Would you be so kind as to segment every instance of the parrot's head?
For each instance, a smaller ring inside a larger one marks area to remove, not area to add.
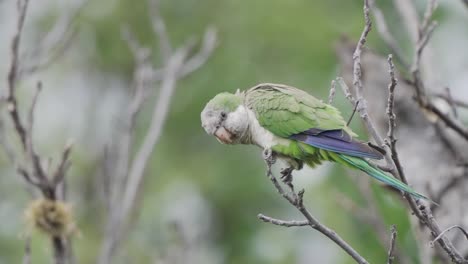
[[[244,138],[249,126],[248,112],[242,103],[242,96],[238,93],[234,94],[230,93],[220,93],[209,101],[201,113],[201,121],[203,129],[210,135],[214,135],[221,143],[228,144],[236,144],[241,143],[242,139]]]

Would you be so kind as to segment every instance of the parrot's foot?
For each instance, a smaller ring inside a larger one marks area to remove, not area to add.
[[[267,163],[270,168],[276,161],[276,156],[274,152],[269,148],[265,148],[262,154],[263,158]]]
[[[289,186],[293,187],[292,186],[292,182],[293,178],[292,177],[292,173],[294,169],[294,167],[290,166],[292,167],[289,167],[282,169],[280,173],[281,173],[282,176],[280,177],[283,182]]]

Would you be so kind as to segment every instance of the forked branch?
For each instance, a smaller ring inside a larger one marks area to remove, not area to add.
[[[326,236],[341,248],[358,263],[362,264],[366,264],[369,262],[363,257],[350,245],[333,230],[320,222],[310,213],[303,203],[303,199],[304,189],[296,193],[291,183],[289,181],[287,185],[291,187],[289,193],[285,191],[272,172],[272,166],[276,161],[275,155],[269,148],[263,152],[264,159],[267,165],[267,176],[272,182],[279,194],[298,210],[304,216],[306,220],[296,221],[287,221],[276,219],[260,214],[258,216],[262,221],[271,223],[277,225],[289,227],[296,226],[309,226]]]

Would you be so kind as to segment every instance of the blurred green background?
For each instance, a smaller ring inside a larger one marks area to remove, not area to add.
[[[209,24],[218,30],[219,45],[205,66],[178,83],[163,134],[151,159],[144,184],[144,193],[140,194],[142,206],[140,215],[135,215],[136,223],[129,234],[117,263],[153,263],[154,259],[171,251],[191,254],[187,263],[273,263],[354,263],[351,259],[321,234],[307,228],[283,228],[261,222],[255,215],[261,213],[284,219],[301,219],[300,215],[278,195],[266,176],[260,150],[255,147],[222,145],[203,131],[198,116],[206,102],[218,92],[246,89],[260,82],[279,82],[302,88],[319,98],[326,100],[331,80],[337,76],[337,60],[334,53],[334,45],[343,33],[357,40],[363,26],[362,1],[251,0],[164,0],[161,4],[161,13],[166,20],[167,28],[174,46],[182,45],[189,37],[200,37]],[[70,49],[47,73],[41,73],[32,79],[45,79],[44,99],[39,104],[37,138],[42,153],[56,157],[65,139],[72,136],[77,138],[73,158],[73,169],[68,176],[70,198],[81,234],[74,239],[74,254],[78,263],[93,263],[98,253],[102,235],[103,215],[99,195],[93,185],[101,172],[100,164],[103,147],[113,135],[113,122],[121,109],[122,101],[131,81],[134,64],[126,43],[121,39],[120,26],[126,23],[143,45],[153,48],[155,64],[159,63],[157,40],[151,28],[146,1],[111,0],[95,1],[91,0],[77,19],[79,32]],[[311,211],[321,220],[337,231],[372,263],[385,262],[387,248],[380,244],[372,227],[360,221],[353,212],[344,209],[338,200],[343,194],[359,205],[363,200],[347,171],[334,165],[304,172],[296,177],[297,187],[306,189],[305,200]],[[23,253],[22,233],[27,231],[21,215],[29,200],[24,184],[4,157],[1,161],[0,195],[0,263],[20,263]],[[404,208],[397,198],[375,186],[374,195],[388,231],[392,223],[398,226],[400,249],[417,263],[417,252]],[[25,33],[46,31],[64,7],[54,2],[32,3],[32,15],[28,17]],[[33,232],[33,263],[49,263],[51,253],[47,239],[39,233]],[[138,122],[137,142],[146,131],[151,111],[150,104],[142,113]],[[352,109],[338,90],[336,104],[347,117]],[[369,40],[369,48],[386,52],[374,31]],[[387,1],[378,1],[392,22],[396,22],[393,9]],[[1,14],[14,13],[11,1],[0,1]],[[66,105],[77,93],[80,103]],[[11,22],[1,27],[0,32],[10,32]],[[353,128],[362,132],[358,119],[353,121]],[[7,53],[7,42],[1,46]],[[23,47],[35,46],[31,41]],[[56,114],[62,110],[69,114]],[[190,245],[185,249],[182,241]]]

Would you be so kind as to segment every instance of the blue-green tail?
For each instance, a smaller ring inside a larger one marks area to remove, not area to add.
[[[418,193],[402,182],[392,176],[388,175],[383,171],[377,168],[370,164],[365,160],[361,158],[355,157],[339,154],[339,157],[348,165],[363,171],[372,177],[399,190],[400,190],[409,194],[416,198],[423,199],[435,203],[424,195]]]

